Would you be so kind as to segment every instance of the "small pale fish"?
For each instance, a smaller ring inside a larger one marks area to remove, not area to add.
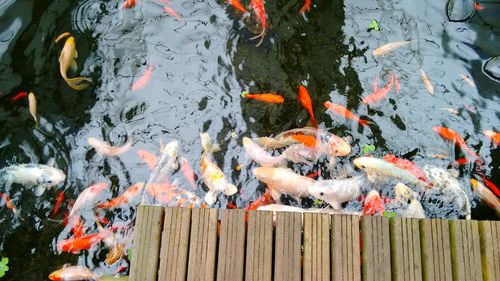
[[[34,93],[30,92],[28,95],[29,105],[29,110],[36,124],[37,122],[38,124],[37,113],[37,101],[35,96]]]
[[[62,268],[51,273],[48,278],[54,281],[68,281],[89,280],[96,280],[98,279],[97,275],[92,272],[89,268],[82,266],[67,266]]]
[[[88,87],[92,82],[91,78],[82,77],[68,78],[67,73],[70,68],[73,72],[77,70],[77,64],[75,60],[78,56],[75,44],[75,39],[71,35],[66,41],[62,50],[59,59],[60,67],[60,71],[62,78],[67,82],[68,86],[75,90],[82,90]]]
[[[496,214],[500,217],[500,199],[484,185],[478,181],[474,179],[471,179],[470,182],[472,186],[474,191],[481,197],[484,202],[494,210],[495,210]]]
[[[302,197],[307,197],[311,196],[311,188],[315,183],[316,181],[310,178],[298,174],[288,168],[257,167],[252,171],[258,180],[268,185],[271,195],[275,201],[279,201],[281,194],[284,194],[292,197],[298,201]]]
[[[460,74],[461,80],[466,82],[471,88],[476,88],[476,86],[473,80],[467,75]]]
[[[204,150],[201,159],[200,163],[203,181],[209,190],[205,196],[205,202],[210,205],[213,205],[217,199],[218,194],[221,192],[228,196],[234,195],[238,190],[236,186],[228,182],[222,170],[211,159],[212,153],[218,151],[219,147],[216,143],[212,143],[210,136],[206,133],[201,133],[200,136],[202,146]]]
[[[409,45],[411,41],[401,41],[397,42],[389,43],[380,47],[376,48],[373,52],[373,56],[376,57],[383,56],[396,49],[401,47]]]
[[[15,165],[9,166],[0,170],[0,183],[5,183],[5,187],[9,187],[14,183],[22,185],[28,188],[35,187],[34,194],[39,197],[45,190],[45,189],[56,185],[65,181],[66,177],[63,171],[54,167],[48,165],[34,164],[21,164],[19,165]]]
[[[425,165],[423,168],[425,174],[427,178],[432,184],[432,189],[437,190],[440,194],[439,198],[444,202],[453,205],[456,210],[463,216],[467,219],[471,219],[471,208],[470,204],[469,199],[463,188],[460,183],[455,177],[451,175],[449,171],[430,165]]]
[[[55,39],[55,43],[57,43],[61,40],[67,37],[71,36],[72,35],[68,32],[64,32]]]
[[[450,113],[455,115],[459,115],[459,111],[453,108],[439,108],[440,110],[444,110]]]
[[[408,171],[397,166],[384,160],[373,157],[361,157],[354,160],[353,162],[356,167],[364,170],[367,174],[369,180],[374,181],[377,176],[383,176],[400,180],[418,186],[429,188],[429,185],[419,179],[414,175]]]
[[[428,92],[432,95],[434,95],[435,94],[434,87],[431,82],[430,79],[427,74],[422,68],[420,68],[421,78],[424,85],[424,86]]]
[[[145,88],[151,79],[152,77],[152,73],[154,69],[155,68],[151,65],[149,65],[143,75],[136,81],[135,81],[131,87],[132,92],[133,91],[136,91],[140,89]]]
[[[132,146],[132,138],[130,134],[128,134],[128,138],[126,143],[124,145],[120,146],[112,146],[108,143],[106,142],[93,137],[88,138],[88,142],[90,146],[92,146],[98,153],[108,157],[111,157],[119,155],[124,153],[128,151]]]
[[[243,137],[243,145],[246,153],[248,157],[262,166],[284,166],[286,163],[284,155],[276,156],[272,156],[261,147],[254,142],[248,137]]]
[[[362,183],[363,183],[362,176],[358,176],[352,178],[340,180],[321,180],[316,182],[310,189],[310,194],[315,197],[331,205],[332,208],[338,210],[342,209],[341,204],[348,201],[356,199],[360,195]]]
[[[399,206],[396,210],[396,212],[400,217],[419,218],[425,218],[425,212],[421,204],[417,199],[417,194],[407,186],[399,182],[395,187],[395,199]]]

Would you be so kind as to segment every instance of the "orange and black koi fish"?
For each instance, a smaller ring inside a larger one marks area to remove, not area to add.
[[[307,88],[301,85],[298,87],[299,93],[298,98],[303,107],[308,111],[311,118],[311,121],[314,127],[314,128],[318,128],[318,124],[315,118],[313,111],[311,99],[309,94]]]

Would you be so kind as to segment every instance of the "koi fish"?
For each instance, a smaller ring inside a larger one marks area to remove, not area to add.
[[[248,205],[245,209],[246,210],[255,210],[260,207],[263,206],[276,203],[277,202],[273,199],[271,194],[267,191],[264,194],[254,201]]]
[[[414,175],[408,171],[397,166],[382,159],[371,157],[360,157],[353,160],[353,163],[356,167],[365,171],[367,175],[369,180],[373,182],[379,176],[383,176],[401,180],[418,186],[422,186],[426,188],[430,187],[428,184],[422,181]]]
[[[181,165],[181,170],[184,177],[186,179],[193,189],[196,189],[196,176],[194,172],[192,167],[190,166],[188,161],[186,158],[182,157],[180,161]]]
[[[483,182],[495,195],[500,197],[500,190],[490,181],[483,175],[480,175],[481,178]]]
[[[350,111],[348,109],[341,105],[330,102],[328,102],[328,101],[324,103],[324,106],[329,110],[338,115],[342,116],[347,119],[351,119],[364,126],[367,126],[369,123],[369,121],[361,119],[355,115]]]
[[[435,93],[434,88],[428,76],[424,71],[422,68],[420,68],[421,78],[424,85],[424,86],[428,92],[432,95]]]
[[[476,86],[473,80],[467,75],[460,74],[461,80],[466,82],[471,88],[476,88]]]
[[[320,180],[313,184],[309,191],[311,195],[329,204],[333,209],[337,210],[341,210],[342,208],[341,204],[348,201],[356,199],[360,195],[361,191],[361,187],[363,182],[361,176],[357,176],[352,178],[340,180]]]
[[[12,103],[16,102],[25,97],[29,95],[28,94],[27,92],[21,92],[16,95],[12,97],[11,96],[11,101]]]
[[[482,6],[478,1],[474,1],[474,7],[475,11],[480,11],[485,9],[486,8]]]
[[[56,246],[59,251],[64,252],[69,252],[74,254],[78,254],[83,250],[87,250],[91,249],[94,245],[103,240],[104,237],[98,233],[90,234],[72,238],[63,240],[59,242]]]
[[[264,0],[251,0],[250,5],[250,6],[254,11],[256,13],[257,17],[259,20],[262,28],[262,32],[256,36],[255,36],[250,39],[254,40],[258,38],[260,38],[259,42],[256,45],[256,47],[259,47],[263,41],[264,38],[266,33],[267,23],[267,16],[265,11]]]
[[[12,203],[8,194],[2,193],[0,191],[0,202],[3,197],[5,204],[8,209],[12,210],[12,211],[16,216],[18,212],[18,211],[14,204]]]
[[[97,205],[96,208],[104,209],[108,209],[121,208],[126,206],[132,203],[137,197],[141,192],[144,187],[144,182],[140,182],[133,185],[127,189],[124,193],[117,197],[110,200],[110,201]]]
[[[417,218],[425,218],[425,212],[419,200],[417,200],[416,193],[407,186],[401,183],[398,183],[395,188],[395,197],[396,201],[400,206],[396,209],[396,213],[402,217]]]
[[[391,77],[389,83],[384,87],[373,92],[364,98],[363,98],[362,102],[365,104],[370,104],[378,102],[382,100],[391,90],[395,81],[395,75],[391,75]]]
[[[82,280],[97,280],[98,276],[93,273],[89,268],[82,266],[66,266],[51,273],[48,278],[53,281],[61,281]]]
[[[492,141],[498,145],[500,145],[500,133],[495,132],[491,130],[484,130],[483,132],[485,136],[489,137]]]
[[[73,221],[73,225],[71,228],[72,233],[73,233],[75,238],[78,237],[80,237],[84,234],[85,230],[85,226],[83,222],[79,217],[75,217]],[[69,214],[68,217],[69,219]]]
[[[500,199],[494,194],[486,187],[478,181],[474,179],[471,179],[470,182],[472,186],[474,191],[480,195],[487,205],[494,209],[497,215],[500,216]]]
[[[125,244],[121,243],[115,243],[106,256],[105,262],[107,265],[111,265],[113,264],[121,258],[123,257],[125,249]],[[100,278],[99,280],[101,281],[102,279]]]
[[[174,17],[175,17],[176,20],[180,21],[181,19],[181,17],[171,8],[167,6],[165,6],[163,7],[165,12]]]
[[[373,52],[373,56],[376,57],[383,56],[396,49],[410,44],[411,41],[401,41],[397,42],[389,43],[380,47],[376,48]]]
[[[132,138],[130,134],[129,133],[127,142],[124,145],[115,147],[106,142],[93,137],[88,138],[88,142],[90,146],[91,146],[100,154],[109,157],[117,156],[126,152],[132,147]]]
[[[226,2],[244,14],[248,13],[247,12],[247,11],[243,6],[239,0],[227,0]]]
[[[384,160],[397,166],[398,167],[406,170],[422,181],[428,183],[425,174],[421,168],[411,161],[406,159],[399,158],[391,154],[386,154],[383,158],[385,159]]]
[[[245,91],[240,95],[244,98],[248,99],[252,99],[264,102],[275,104],[281,104],[284,102],[284,98],[282,96],[275,94],[271,93],[259,94],[252,94],[247,91]]]
[[[305,0],[303,5],[299,11],[299,14],[301,14],[305,15],[306,12],[310,12],[311,0]]]
[[[142,161],[146,163],[150,170],[153,170],[156,166],[158,163],[158,157],[151,153],[145,150],[139,149],[137,152],[138,156],[140,157]]]
[[[397,77],[397,76],[394,72],[393,76],[394,74],[394,83],[395,89],[397,93],[400,93],[401,89],[400,83],[398,78]]]
[[[303,107],[308,111],[311,118],[311,121],[315,129],[319,126],[314,116],[311,99],[309,94],[307,88],[301,85],[298,87],[299,93],[298,98]]]
[[[210,159],[211,154],[219,150],[219,146],[211,142],[210,136],[206,133],[201,133],[200,137],[202,145],[204,151],[201,157],[201,163],[200,163],[202,175],[205,184],[209,190],[205,197],[205,202],[210,205],[213,205],[217,199],[218,193],[222,192],[228,196],[234,195],[238,190],[236,186],[228,182],[224,174],[220,168]]]
[[[307,197],[311,195],[310,191],[312,186],[314,185],[316,181],[310,178],[298,174],[288,168],[259,167],[253,170],[253,173],[258,180],[268,185],[269,191],[274,200],[278,202],[282,194],[284,194],[292,197],[298,201],[302,197]]]
[[[125,9],[129,9],[133,8],[136,4],[136,1],[134,0],[125,0],[122,5],[122,8]]]
[[[480,159],[479,155],[468,147],[465,141],[459,134],[459,133],[451,129],[444,127],[438,126],[436,126],[431,129],[435,132],[438,133],[441,138],[447,141],[449,141],[460,147],[467,153],[471,156]]]
[[[136,91],[143,88],[148,84],[152,77],[152,73],[154,69],[155,68],[151,65],[149,65],[143,75],[136,81],[135,81],[131,87],[132,92],[133,91]]]
[[[318,143],[317,139],[313,136],[302,134],[292,134],[290,137],[294,140],[301,143],[307,147],[310,148],[315,148],[318,144]]]
[[[69,217],[74,218],[77,212],[84,208],[89,207],[93,208],[96,203],[99,199],[101,192],[108,187],[108,183],[100,182],[90,186],[83,190],[77,198],[70,212]]]
[[[60,191],[56,200],[52,214],[52,217],[55,217],[57,214],[59,210],[59,208],[64,198],[64,191]]]
[[[68,86],[75,90],[82,90],[88,87],[93,81],[91,78],[82,77],[68,78],[67,75],[68,69],[72,68],[72,72],[77,70],[77,64],[75,59],[78,57],[77,51],[75,45],[75,41],[74,37],[70,36],[66,41],[62,50],[59,59],[60,67],[60,71],[62,78],[67,82]]]
[[[363,209],[363,215],[377,215],[382,216],[384,210],[384,206],[381,198],[379,193],[375,190],[371,190],[367,195],[364,202]]]
[[[36,124],[37,122],[38,124],[37,115],[37,101],[35,96],[31,91],[28,95],[29,105],[29,110]]]
[[[448,111],[448,112],[452,114],[459,115],[459,111],[455,109],[451,108],[439,108],[439,109]]]
[[[272,156],[261,147],[247,137],[243,137],[243,146],[248,157],[262,166],[284,166],[286,163],[284,154],[277,156]]]
[[[68,32],[64,32],[55,39],[55,43],[57,43],[61,40],[67,37],[71,36],[72,35]]]
[[[49,165],[33,164],[22,164],[16,165],[9,166],[0,170],[0,183],[5,183],[5,186],[10,187],[14,182],[29,188],[35,187],[34,193],[37,197],[44,193],[45,189],[57,185],[65,180],[66,176],[63,171]]]

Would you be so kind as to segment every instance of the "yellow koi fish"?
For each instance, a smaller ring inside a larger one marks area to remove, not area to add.
[[[399,41],[397,42],[389,43],[377,48],[373,51],[373,55],[374,57],[378,57],[383,56],[387,54],[393,50],[399,48],[403,46],[409,45],[411,41]]]
[[[63,78],[72,89],[78,90],[82,90],[88,87],[92,82],[91,78],[82,77],[68,78],[67,76],[68,68],[75,72],[77,69],[77,64],[75,59],[79,56],[78,55],[75,45],[75,41],[74,37],[70,36],[66,41],[62,50],[59,58],[60,68],[60,73]]]

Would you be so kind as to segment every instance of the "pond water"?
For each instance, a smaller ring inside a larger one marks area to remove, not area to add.
[[[14,185],[9,194],[19,213],[16,217],[9,208],[0,205],[0,256],[10,257],[9,271],[4,280],[46,280],[49,273],[67,263],[85,265],[100,272],[112,274],[127,264],[124,260],[108,267],[103,261],[108,250],[99,248],[77,254],[58,254],[55,244],[69,234],[62,223],[64,212],[85,188],[97,182],[109,183],[110,189],[102,195],[107,199],[120,194],[133,183],[147,180],[151,172],[136,153],[140,148],[159,154],[161,142],[180,141],[179,155],[185,157],[199,176],[201,148],[199,133],[207,131],[221,146],[222,150],[214,155],[218,165],[240,191],[229,199],[221,195],[215,206],[225,208],[228,201],[240,208],[259,197],[265,189],[250,172],[255,165],[247,160],[241,142],[243,137],[272,136],[286,130],[309,125],[309,115],[297,100],[297,86],[307,85],[319,127],[341,136],[351,138],[352,153],[338,162],[339,168],[362,154],[363,145],[374,144],[376,157],[391,153],[412,160],[420,165],[429,164],[445,168],[453,161],[464,156],[453,145],[444,141],[431,128],[435,126],[449,127],[460,133],[485,162],[483,172],[495,185],[500,186],[500,153],[483,134],[484,129],[500,131],[500,84],[483,73],[482,66],[488,58],[500,55],[500,19],[493,14],[500,12],[500,6],[491,1],[466,22],[449,22],[445,11],[446,1],[382,0],[313,0],[311,11],[305,18],[297,12],[304,4],[300,1],[268,0],[265,6],[269,21],[268,32],[259,48],[238,11],[221,1],[206,0],[161,2],[142,0],[132,9],[122,9],[122,1],[76,0],[2,0],[0,6],[0,160],[2,167],[17,163],[46,163],[53,157],[56,166],[67,174],[66,181],[36,198],[31,190]],[[92,78],[94,83],[85,90],[75,91],[61,78],[58,59],[63,43],[55,44],[54,39],[63,32],[69,32],[75,37],[78,54],[78,75]],[[392,72],[397,73],[401,86],[401,93],[392,92],[380,103],[367,106],[360,101],[371,92],[374,77],[379,76],[379,85],[386,85]],[[92,136],[119,145],[126,142],[129,131],[133,140],[133,149],[117,157],[103,157],[89,146],[87,139]],[[327,112],[323,104],[326,100],[341,104],[373,124],[366,127]],[[280,91],[286,101],[280,105],[267,104],[241,98],[240,93],[245,90],[256,93]],[[39,123],[36,127],[29,112],[27,98],[12,103],[10,98],[22,91],[32,91],[37,95]],[[412,40],[408,47],[398,49],[383,58],[373,58],[372,51],[388,42]],[[496,214],[476,198],[473,202],[472,218],[477,219],[497,219]],[[131,86],[149,67],[153,65],[152,78],[143,89],[132,91]],[[126,222],[133,218],[134,209],[106,214],[113,220]],[[459,167],[461,183],[467,184],[475,168],[473,164]],[[425,70],[434,86],[435,94],[430,96],[422,82],[419,67]],[[56,217],[51,215],[57,196],[63,190],[65,198]],[[195,192],[200,198],[207,192],[199,179]],[[373,19],[378,21],[381,31],[367,30]],[[177,12],[179,20],[164,11],[165,4]],[[470,76],[477,87],[471,87],[460,75]],[[447,159],[433,158],[433,154],[447,154]],[[306,174],[313,169],[295,166]],[[457,109],[457,115],[441,108]],[[182,182],[182,174],[173,175]]]

